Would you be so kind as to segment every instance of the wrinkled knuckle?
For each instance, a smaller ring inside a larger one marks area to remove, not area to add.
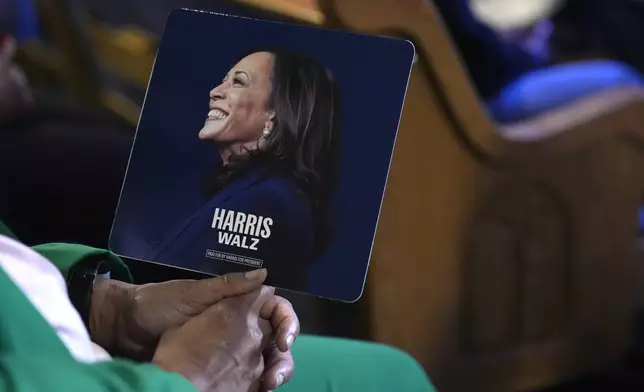
[[[129,294],[134,304],[140,303],[142,302],[145,295],[144,294],[144,290],[141,289],[145,286],[138,286],[128,291],[130,292]]]
[[[274,295],[276,289],[270,286],[262,286],[261,290],[261,294],[264,295],[270,296]]]
[[[258,344],[263,340],[264,336],[264,332],[258,327],[252,327],[252,326],[248,328],[248,334],[250,339],[254,342]]]
[[[225,322],[230,322],[235,319],[238,315],[238,310],[230,306],[220,303],[213,306],[212,311],[216,317]]]
[[[147,297],[145,293],[144,286],[138,286],[128,290],[127,294],[126,294],[129,300],[127,302],[131,308],[130,311],[136,312],[140,310],[145,308],[146,297]]]
[[[265,368],[265,362],[263,358],[260,358],[260,359],[257,364],[254,368],[252,372],[252,376],[254,380],[258,380],[263,376]]]
[[[224,285],[230,285],[232,282],[231,276],[229,275],[221,275],[217,277],[216,276],[215,282],[216,280],[217,284]]]
[[[273,328],[270,322],[266,320],[260,319],[251,320],[250,317],[248,321],[248,326],[256,328],[260,330],[262,334],[268,334],[272,333]]]
[[[230,322],[236,318],[237,314],[237,312],[233,309],[227,308],[225,308],[221,310],[220,315],[221,319],[225,322]]]

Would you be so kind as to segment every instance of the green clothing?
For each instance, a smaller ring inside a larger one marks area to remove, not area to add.
[[[120,359],[90,364],[79,363],[75,360],[47,322],[0,267],[0,298],[4,299],[0,310],[0,392],[73,392],[77,391],[90,392],[194,392],[195,388],[180,375],[166,372],[153,365],[136,363]],[[417,362],[401,351],[377,344],[320,337],[300,336],[292,348],[296,364],[296,372],[291,382],[278,390],[282,392],[382,392],[396,390],[408,392],[434,392],[434,388]],[[69,268],[87,257],[101,255],[112,265],[112,277],[127,281],[131,279],[131,275],[121,260],[109,251],[74,244],[45,244],[33,248],[52,262],[65,274]],[[0,221],[0,234],[12,236],[8,229]]]
[[[0,222],[0,234],[13,239],[16,239],[16,237],[14,233],[1,221]]]
[[[193,392],[197,390],[181,375],[166,372],[155,366],[148,364],[138,364],[125,360],[117,359],[110,361],[91,364],[85,364],[76,361],[59,338],[54,330],[6,274],[4,270],[0,269],[0,296],[3,300],[0,310],[0,392],[68,392],[73,391],[96,392],[158,392]],[[53,244],[39,247],[38,251],[64,270],[93,252],[100,252],[100,250],[74,245]],[[64,257],[65,248],[69,249],[69,258]],[[53,257],[47,257],[51,253]]]
[[[399,350],[388,346],[368,342],[302,335],[293,346],[292,351],[296,366],[292,381],[277,390],[280,392],[436,392],[423,369],[414,358]]]

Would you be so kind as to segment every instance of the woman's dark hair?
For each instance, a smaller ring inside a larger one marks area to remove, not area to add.
[[[324,248],[328,240],[328,232],[327,205],[337,177],[337,169],[339,138],[340,102],[339,95],[332,73],[323,65],[309,56],[277,48],[265,48],[249,52],[241,58],[253,53],[266,52],[273,54],[272,89],[269,100],[269,106],[274,112],[273,129],[265,144],[259,149],[231,157],[225,166],[219,170],[215,180],[208,189],[209,197],[232,179],[258,163],[264,164],[294,180],[299,187],[310,199],[316,224],[316,247],[318,251]]]

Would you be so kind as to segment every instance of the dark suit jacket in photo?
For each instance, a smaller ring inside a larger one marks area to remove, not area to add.
[[[265,284],[292,289],[303,289],[306,284],[306,276],[308,267],[312,261],[314,245],[314,228],[313,217],[309,198],[301,192],[293,181],[283,176],[273,174],[267,167],[256,167],[230,183],[205,204],[168,232],[145,258],[147,260],[205,272],[218,275],[236,271],[253,269],[253,267],[242,263],[222,259],[223,256],[235,258],[239,257],[262,262],[262,267],[268,269],[268,278]],[[255,245],[256,250],[220,243],[220,231],[212,227],[216,208],[273,219],[270,238],[266,239],[247,235],[239,236],[246,247],[252,247],[255,239],[259,240]]]

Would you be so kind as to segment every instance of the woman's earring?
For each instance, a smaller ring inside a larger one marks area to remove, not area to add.
[[[263,130],[263,136],[264,138],[268,138],[271,134],[271,129],[267,127],[266,126]]]

